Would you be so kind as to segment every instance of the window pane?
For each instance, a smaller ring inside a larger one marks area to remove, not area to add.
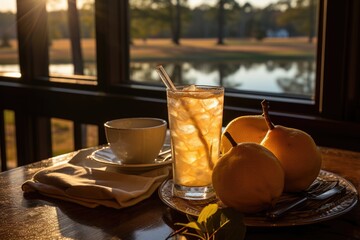
[[[98,136],[98,127],[95,125],[86,125],[86,147],[92,147],[97,146],[99,145]]]
[[[4,75],[16,77],[20,77],[20,70],[18,60],[17,34],[16,23],[16,0],[2,0],[0,6],[0,74]]]
[[[15,119],[15,115],[14,111],[10,110],[5,110],[4,112],[5,132],[6,144],[5,142],[6,149],[7,169],[9,169],[17,167],[17,159],[16,148],[17,150],[16,141],[16,134]]]
[[[51,118],[51,125],[52,147],[53,155],[56,156],[68,152],[74,151],[75,142],[74,141],[74,122],[69,120],[62,119],[56,118]],[[84,124],[82,130],[84,141],[85,147],[93,147],[98,145],[98,126],[89,124]]]
[[[74,136],[73,131],[74,125],[72,121],[61,119],[56,118],[52,118],[51,120],[51,124],[52,148],[53,155],[56,156],[64,153],[73,151],[74,149]]]
[[[49,50],[50,64],[49,69],[50,75],[71,75],[75,74],[79,75],[96,76],[95,32],[94,11],[94,0],[74,0],[70,1],[66,0],[47,0],[49,40]]]
[[[211,84],[222,85],[229,89],[244,91],[268,93],[312,99],[315,93],[316,50],[317,42],[317,14],[318,0],[260,1],[225,1],[222,11],[219,5],[219,1],[192,0],[184,1],[180,0],[167,2],[150,0],[146,1],[130,0],[131,32],[131,39],[130,54],[131,58],[130,71],[130,79],[138,83],[161,84],[160,80],[153,68],[158,64],[163,64],[174,81],[178,84]]]

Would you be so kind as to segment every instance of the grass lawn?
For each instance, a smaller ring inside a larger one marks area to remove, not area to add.
[[[225,39],[225,45],[216,45],[216,39],[182,39],[179,46],[171,43],[170,39],[149,39],[146,41],[139,39],[134,39],[130,48],[131,61],[167,61],[171,62],[182,61],[235,61],[241,59],[256,60],[270,58],[286,58],[290,59],[313,58],[316,50],[316,40],[312,43],[308,43],[307,38],[302,38],[265,39],[262,41],[258,41],[251,39]],[[49,55],[51,63],[67,63],[71,62],[71,51],[69,39],[53,40],[50,46]],[[17,44],[15,40],[11,40],[12,48],[0,48],[0,64],[15,64],[18,62],[17,57]],[[83,58],[87,63],[95,62],[96,58],[96,43],[94,39],[83,39],[81,43],[82,47]]]
[[[262,42],[249,39],[226,39],[224,45],[216,45],[216,39],[182,39],[179,46],[172,44],[169,39],[150,39],[145,42],[141,40],[134,40],[130,50],[130,56],[133,61],[207,61],[235,61],[240,59],[257,60],[269,58],[286,58],[290,59],[295,58],[313,58],[315,53],[316,43],[308,43],[306,38],[288,38],[284,39],[266,39]]]

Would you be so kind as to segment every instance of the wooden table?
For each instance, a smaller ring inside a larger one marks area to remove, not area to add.
[[[168,207],[161,201],[156,193],[150,198],[132,207],[119,210],[103,207],[92,209],[68,202],[49,198],[36,193],[24,195],[21,189],[21,184],[39,170],[51,165],[66,162],[76,153],[71,153],[48,159],[0,173],[0,239],[125,239],[136,239],[153,240],[165,239],[173,230],[173,222],[186,222],[184,215]],[[334,219],[314,224],[301,226],[268,228],[247,227],[246,239],[329,239],[360,239],[360,204],[357,204],[351,211]],[[360,191],[360,153],[325,148],[321,148],[323,155],[323,169],[337,174],[347,179]]]

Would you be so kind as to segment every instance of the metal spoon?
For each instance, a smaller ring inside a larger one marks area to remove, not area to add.
[[[272,210],[266,214],[268,218],[274,219],[278,218],[288,211],[301,204],[308,200],[324,200],[334,195],[342,192],[345,188],[345,187],[340,185],[336,185],[332,188],[331,188],[324,192],[320,193],[307,194],[303,197],[288,205],[284,207],[282,205],[280,208]]]
[[[167,161],[170,157],[171,159],[172,154],[171,156],[171,149],[168,149],[164,151],[161,151],[155,161],[158,162],[162,162]]]

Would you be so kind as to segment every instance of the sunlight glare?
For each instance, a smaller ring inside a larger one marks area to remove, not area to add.
[[[47,10],[49,11],[66,10],[68,6],[67,2],[69,1],[65,0],[47,0]],[[76,0],[77,5],[78,8],[80,8],[87,2],[89,2],[89,0]],[[75,0],[71,0],[74,1],[76,1]]]

